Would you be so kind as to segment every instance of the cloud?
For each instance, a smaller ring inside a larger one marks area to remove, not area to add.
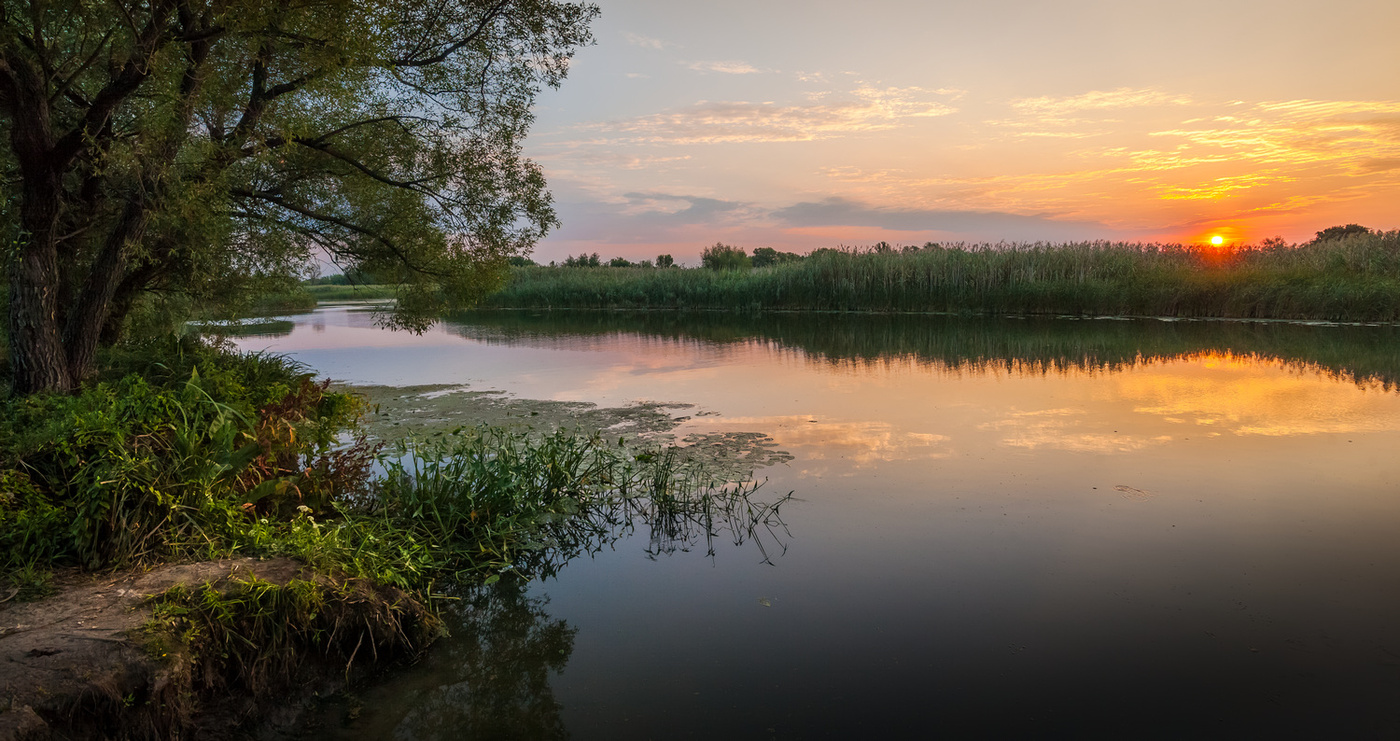
[[[620,209],[624,213],[654,224],[689,225],[714,223],[721,218],[730,219],[753,214],[755,209],[752,204],[698,196],[655,193],[634,192],[625,194],[628,203]]]
[[[1110,109],[1179,106],[1190,105],[1193,101],[1189,96],[1168,93],[1152,88],[1135,89],[1121,88],[1111,91],[1091,91],[1077,96],[1059,97],[1048,96],[1013,100],[1009,105],[1021,114],[1042,117],[1061,117],[1071,113],[1087,111],[1101,111]]]
[[[864,86],[845,94],[820,93],[808,104],[785,105],[772,102],[704,101],[676,110],[620,121],[587,125],[582,129],[599,133],[616,143],[690,144],[788,142],[828,139],[858,133],[889,130],[905,125],[912,119],[945,116],[957,110],[930,98],[929,93],[919,88],[879,88]]]
[[[629,44],[643,48],[658,50],[666,48],[669,44],[658,39],[628,32],[623,34]]]
[[[695,62],[684,63],[686,67],[694,71],[703,72],[709,72],[734,75],[754,74],[759,73],[759,69],[743,61],[697,61]]]
[[[904,231],[996,234],[1002,239],[1061,240],[1106,237],[1113,231],[1101,223],[1082,221],[1062,221],[1047,215],[1027,215],[992,211],[876,208],[840,197],[830,197],[820,201],[799,203],[772,211],[772,216],[782,222],[797,227],[836,226],[862,226]]]

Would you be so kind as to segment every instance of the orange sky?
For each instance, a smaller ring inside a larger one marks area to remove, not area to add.
[[[872,1],[855,8],[828,0],[682,3],[603,0],[597,45],[583,50],[562,90],[545,92],[526,152],[546,168],[564,226],[539,245],[536,258],[545,261],[582,251],[639,258],[666,252],[688,261],[714,241],[801,251],[844,244],[1103,239],[1253,242],[1273,235],[1300,242],[1328,225],[1355,222],[1386,230],[1400,223],[1400,48],[1389,36],[1400,24],[1400,3],[1372,1],[1186,0],[1159,7],[1105,0],[938,2]]]

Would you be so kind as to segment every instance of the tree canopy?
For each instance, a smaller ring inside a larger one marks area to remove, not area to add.
[[[1349,224],[1329,227],[1320,231],[1316,232],[1316,236],[1315,241],[1319,242],[1342,238],[1350,236],[1371,233],[1371,229],[1354,223]]]
[[[548,0],[3,0],[0,26],[0,128],[9,146],[0,150],[9,298],[10,356],[15,392],[72,388],[89,372],[98,343],[113,340],[136,300],[155,291],[215,299],[300,274],[320,254],[341,266],[401,285],[393,324],[419,328],[447,302],[469,302],[502,281],[510,257],[525,254],[556,222],[540,168],[520,152],[538,91],[561,83],[575,49],[591,42],[589,26],[599,10],[589,3]]]

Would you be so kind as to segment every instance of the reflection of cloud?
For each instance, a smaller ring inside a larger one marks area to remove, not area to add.
[[[1358,393],[1346,384],[1321,384],[1300,374],[1259,374],[1260,360],[1210,353],[1190,360],[1207,374],[1127,375],[1118,382],[1124,397],[1135,401],[1135,413],[1159,416],[1168,421],[1183,420],[1196,425],[1216,428],[1237,435],[1290,436],[1360,432],[1400,431],[1400,420],[1389,405],[1377,405],[1374,397]],[[1279,362],[1267,364],[1280,369]]]
[[[1170,441],[1172,436],[1145,437],[1114,432],[1078,431],[1091,421],[1087,411],[1078,409],[1058,408],[1042,410],[1015,412],[1000,420],[979,425],[980,430],[1007,431],[1002,443],[1009,446],[1034,450],[1042,448],[1072,452],[1107,453],[1132,452]]]
[[[831,138],[853,133],[888,130],[899,126],[911,119],[944,116],[956,110],[928,98],[929,93],[920,88],[879,88],[864,86],[843,95],[823,94],[807,104],[784,105],[773,102],[725,101],[703,101],[680,109],[622,121],[593,124],[583,127],[617,143],[682,144],[744,143],[807,141]],[[738,74],[738,67],[733,69],[717,70]]]
[[[805,449],[799,457],[804,460],[827,460],[841,458],[862,465],[878,462],[943,458],[951,455],[945,444],[952,438],[938,434],[899,430],[889,423],[881,421],[839,421],[817,420],[807,416],[775,416],[771,417],[745,417],[707,418],[700,424],[705,427],[741,428],[761,431],[769,435],[784,449],[800,447]]]

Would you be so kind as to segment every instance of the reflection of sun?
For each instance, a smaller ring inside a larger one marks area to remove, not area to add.
[[[1210,243],[1214,246],[1222,246],[1225,240],[1222,236],[1217,235],[1210,238]]]

